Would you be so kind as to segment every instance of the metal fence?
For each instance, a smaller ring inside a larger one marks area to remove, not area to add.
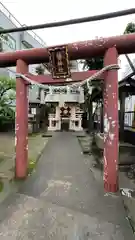
[[[127,111],[129,112],[125,112],[124,115],[124,129],[126,130],[135,131],[135,111]],[[92,116],[95,118],[93,118],[95,129],[98,131],[100,131],[101,127],[101,121],[102,123],[101,116],[98,112],[98,114],[96,113]],[[119,127],[121,123],[120,122],[120,111],[119,114]]]
[[[130,129],[134,129],[135,131],[135,111],[127,111],[129,112],[125,112],[124,117],[124,129],[129,128]]]

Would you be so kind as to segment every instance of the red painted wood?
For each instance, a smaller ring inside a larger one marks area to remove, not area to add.
[[[15,174],[16,178],[25,178],[27,175],[28,152],[28,88],[25,81],[23,79],[17,78],[16,81],[16,161]],[[17,63],[17,72],[19,73],[26,74],[28,71],[28,66],[24,61],[20,60],[18,60]]]
[[[67,81],[64,79],[53,79],[51,75],[52,74],[40,75],[34,75],[29,73],[28,75],[27,73],[27,77],[34,81],[38,82],[39,83],[46,84],[50,84],[54,85],[61,84],[63,85],[63,83],[66,84],[77,82],[79,82],[85,80],[85,79],[90,77],[98,71],[96,70],[90,70],[92,71],[76,72],[72,72],[71,77],[72,80],[68,81]],[[103,79],[104,78],[103,74],[99,79]]]
[[[110,70],[105,73],[104,84],[104,187],[105,191],[110,192],[117,192],[118,188],[118,149],[118,117],[118,71],[116,70]],[[104,65],[106,66],[110,64],[117,64],[118,55],[115,47],[108,49],[105,54],[104,61]]]
[[[70,60],[83,59],[84,59],[101,55],[104,55],[106,49],[116,46],[118,53],[119,54],[134,53],[135,51],[135,34],[127,34],[129,35],[124,35],[106,38],[102,38],[80,42],[79,42],[68,44],[68,51]],[[13,52],[5,52],[0,53],[0,67],[4,67],[15,66],[18,59],[20,59],[24,60],[27,64],[34,64],[44,62],[44,63],[49,61],[48,51],[47,48],[35,48],[37,49],[21,50]]]

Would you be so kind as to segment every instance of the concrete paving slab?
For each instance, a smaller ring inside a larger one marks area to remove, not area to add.
[[[0,239],[13,240],[25,239],[23,240],[33,239],[37,239],[74,240],[96,240],[100,239],[109,240],[120,240],[127,239],[134,240],[132,230],[127,220],[121,197],[119,194],[115,195],[111,194],[105,194],[103,188],[102,179],[95,177],[89,166],[89,161],[92,161],[91,156],[86,160],[81,152],[78,140],[72,133],[64,132],[57,133],[50,139],[46,148],[38,163],[35,173],[30,177],[27,180],[20,189],[18,193],[6,200],[0,208]]]

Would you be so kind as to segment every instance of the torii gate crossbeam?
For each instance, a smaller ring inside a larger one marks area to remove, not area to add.
[[[79,42],[68,44],[68,52],[70,60],[85,59],[92,57],[98,56],[102,56],[104,55],[106,50],[115,46],[117,48],[118,54],[123,54],[134,53],[135,51],[135,35],[134,33],[132,34],[127,34],[119,36],[112,37],[106,38],[101,38],[94,40]],[[8,52],[0,53],[0,67],[4,67],[15,66],[18,59],[21,59],[28,64],[33,64],[44,63],[49,61],[48,51],[47,48],[34,48],[36,49],[22,50],[21,50],[13,52]]]
[[[104,185],[105,191],[110,192],[116,192],[118,189],[118,74],[116,69],[108,70],[104,75],[104,119],[105,129],[104,136],[105,134],[104,143]],[[129,35],[125,35],[95,40],[76,43],[68,44],[68,48],[69,56],[70,60],[80,59],[84,59],[97,56],[104,56],[104,65],[117,64],[118,54],[133,53],[135,52],[135,34],[131,34]],[[27,83],[22,79],[17,77],[16,88],[16,178],[25,178],[27,175],[28,147],[28,106]],[[28,74],[28,65],[36,63],[48,62],[48,53],[47,49],[35,49],[12,52],[0,53],[0,67],[6,67],[13,66],[17,65],[17,73],[24,74]]]

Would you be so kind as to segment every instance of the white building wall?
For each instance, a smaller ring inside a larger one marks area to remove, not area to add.
[[[12,33],[4,35],[4,36],[8,37],[7,38],[6,42],[5,39],[2,39],[2,45],[3,51],[12,51],[24,49],[33,48],[41,48],[46,47],[46,43],[37,35],[32,31],[26,31],[24,32]],[[19,22],[1,2],[0,4],[0,28],[6,29],[11,28],[19,27],[22,26]],[[10,67],[8,68],[1,68],[0,70],[0,74],[3,75],[8,76],[12,78],[15,78],[16,67]],[[30,89],[29,94],[29,100],[33,102],[35,97],[35,102],[37,98],[37,87],[35,87],[32,92]],[[29,72],[32,72],[30,73],[35,74],[35,69],[37,65],[37,64],[33,65],[30,65],[29,68]]]
[[[3,51],[12,51],[24,49],[33,48],[41,48],[46,47],[46,43],[37,35],[32,31],[24,31],[26,32],[22,32],[6,34],[5,36],[9,38],[8,39],[6,42],[3,38],[2,40],[2,43]],[[6,29],[11,28],[19,27],[23,25],[20,23],[6,7],[1,3],[0,4],[0,28]],[[15,78],[16,67],[10,67],[8,68],[1,68],[0,70],[0,74],[3,75],[8,76],[12,78]],[[34,87],[32,88],[34,89],[30,89],[29,94],[29,100],[33,102],[37,102],[37,93],[39,90],[38,86]],[[76,71],[78,71],[78,62],[76,61],[71,61],[71,72]],[[33,74],[36,74],[35,69],[36,71],[36,67],[39,64],[29,65],[29,72]],[[48,73],[47,70],[46,73]]]

